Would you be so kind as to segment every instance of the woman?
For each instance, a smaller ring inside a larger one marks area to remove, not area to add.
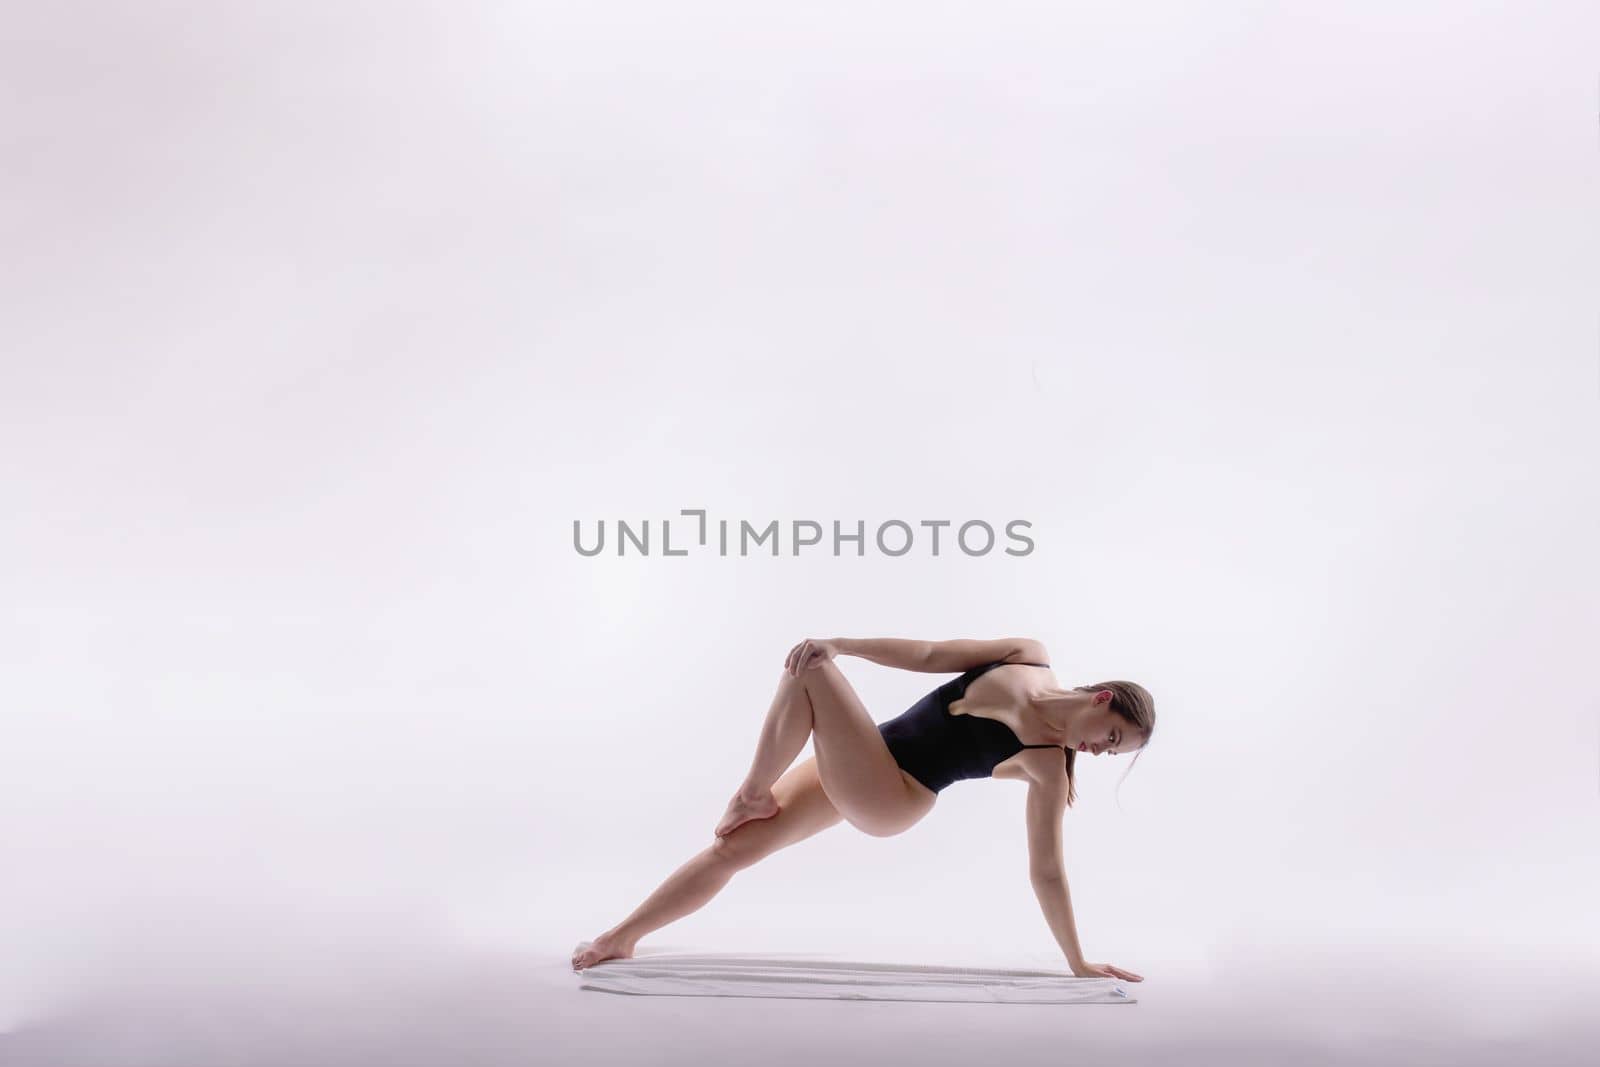
[[[716,841],[684,864],[620,924],[574,950],[571,963],[576,971],[608,959],[630,957],[639,938],[707,904],[737,872],[844,819],[871,836],[891,836],[905,831],[933,810],[937,793],[956,779],[987,777],[1027,781],[1026,815],[1032,885],[1050,928],[1075,975],[1143,980],[1124,968],[1086,961],[1078,941],[1061,857],[1060,818],[1075,799],[1073,768],[1076,753],[1121,754],[1146,745],[1154,728],[1153,700],[1144,688],[1123,680],[1066,689],[1056,684],[1044,645],[1030,639],[926,641],[885,638],[806,640],[790,649],[747,776],[714,831]],[[894,719],[877,725],[833,660],[842,654],[919,672],[960,672]],[[815,756],[790,767],[810,736]]]

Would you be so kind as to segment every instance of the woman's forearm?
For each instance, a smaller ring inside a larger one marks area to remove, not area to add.
[[[884,638],[856,639],[835,637],[834,642],[842,653],[863,658],[882,665],[906,670],[927,672],[929,654],[934,642],[923,640]]]
[[[1032,884],[1047,923],[1055,939],[1069,962],[1075,964],[1083,961],[1084,955],[1077,935],[1069,891],[1065,876],[1058,879],[1034,879]]]

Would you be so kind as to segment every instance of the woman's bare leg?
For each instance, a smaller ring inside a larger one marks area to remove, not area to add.
[[[641,937],[701,908],[721,890],[736,873],[778,850],[798,842],[842,820],[821,787],[814,758],[806,760],[790,769],[772,788],[781,811],[776,817],[750,821],[722,837],[680,866],[625,919],[592,941],[579,944],[572,957],[573,969],[582,969],[606,959],[630,957]]]
[[[714,832],[719,836],[744,823],[773,816],[779,810],[766,787],[801,750],[808,735],[812,737],[821,780],[836,810],[862,832],[884,837],[904,831],[927,814],[934,802],[934,792],[914,782],[896,761],[878,727],[834,661],[824,660],[791,676],[785,669],[762,730],[750,769]]]
[[[749,770],[714,830],[715,836],[723,837],[747,821],[764,819],[776,815],[779,809],[772,790],[773,784],[802,751],[813,729],[812,713],[801,680],[784,670],[762,726]]]

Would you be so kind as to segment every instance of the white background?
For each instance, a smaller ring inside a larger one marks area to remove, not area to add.
[[[1156,977],[1189,966],[1229,981],[1265,961],[1388,971],[1422,959],[1571,966],[1600,951],[1600,748],[1593,668],[1596,609],[1596,12],[1587,4],[802,4],[61,4],[11,12],[3,51],[0,609],[0,997],[18,1018],[113,978],[176,962],[404,944],[524,945],[562,963],[703,846],[746,767],[786,649],[803,637],[1038,637],[1066,685],[1128,677],[1155,694],[1159,728],[1140,761],[1081,759],[1065,862],[1087,954]],[[1061,961],[1028,888],[1021,785],[958,781],[910,833],[878,840],[842,824],[743,873],[713,902],[644,945]],[[746,521],[1030,520],[1033,554],[779,557],[581,558],[571,524],[660,521],[684,507]],[[944,679],[843,660],[844,671],[880,722]]]

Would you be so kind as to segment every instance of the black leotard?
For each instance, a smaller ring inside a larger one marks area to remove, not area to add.
[[[936,793],[955,780],[988,777],[1000,762],[1026,747],[1056,747],[1068,752],[1065,745],[1024,745],[1004,722],[977,715],[952,716],[947,708],[963,696],[973,679],[1008,661],[1000,660],[972,668],[930,692],[902,714],[877,726],[899,766]],[[1049,664],[1023,664],[1045,667]]]

